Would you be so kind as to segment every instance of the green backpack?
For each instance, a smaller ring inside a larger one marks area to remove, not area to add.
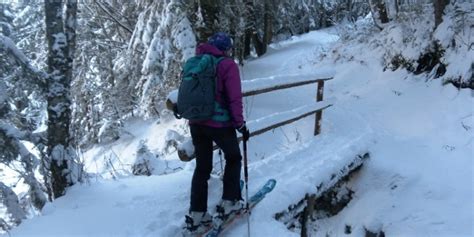
[[[178,92],[177,110],[175,115],[179,118],[184,118],[193,121],[199,121],[211,119],[217,121],[228,121],[230,118],[228,111],[221,106],[215,101],[216,89],[216,78],[217,80],[216,69],[217,65],[224,57],[217,58],[209,54],[203,54],[192,57],[185,62],[181,76],[181,81]]]

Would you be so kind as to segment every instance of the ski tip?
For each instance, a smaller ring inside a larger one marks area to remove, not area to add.
[[[267,182],[267,184],[271,186],[272,188],[275,187],[275,186],[277,182],[275,179],[269,179]]]

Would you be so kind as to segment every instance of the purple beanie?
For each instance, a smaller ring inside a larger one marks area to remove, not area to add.
[[[231,38],[225,33],[221,32],[218,32],[209,38],[208,43],[214,46],[220,50],[222,51],[226,51],[232,48],[233,47]]]

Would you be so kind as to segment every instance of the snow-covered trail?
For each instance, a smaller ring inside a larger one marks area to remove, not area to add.
[[[46,206],[42,216],[26,221],[18,228],[12,231],[13,236],[172,236],[178,231],[188,207],[190,183],[194,163],[189,163],[184,170],[173,174],[160,176],[123,178],[118,180],[92,182],[90,185],[78,185],[70,189],[67,195]],[[330,127],[339,121],[332,121],[324,125],[324,134],[315,139],[311,138],[315,119],[311,117],[286,128],[252,139],[249,143],[250,176],[249,189],[252,193],[269,178],[275,178],[278,182],[275,189],[255,210],[251,218],[252,224],[252,235],[257,236],[296,236],[279,223],[273,219],[273,215],[300,199],[307,192],[313,189],[315,184],[338,170],[340,164],[353,157],[357,151],[367,149],[367,130],[365,125],[352,128]],[[314,32],[297,39],[279,45],[265,56],[249,63],[244,68],[244,75],[263,76],[303,72],[301,65],[319,49],[337,37],[318,32]],[[252,104],[245,105],[257,113],[248,115],[248,120],[254,119],[270,110],[292,108],[295,102],[303,103],[314,99],[315,84],[312,88],[296,88],[302,93],[295,93],[291,91],[277,92],[285,96],[263,96],[252,99]],[[209,207],[211,211],[219,199],[222,185],[218,177],[212,177],[210,181]],[[244,227],[238,225],[227,233],[230,236],[241,236]],[[351,131],[351,135],[338,136],[333,132],[327,132],[331,129]],[[295,134],[285,134],[285,130],[295,131]],[[54,225],[60,218],[61,226]],[[349,118],[342,115],[338,118]],[[342,123],[351,125],[348,121]],[[362,120],[355,124],[362,124]],[[316,172],[322,167],[321,172]]]
[[[474,136],[473,97],[465,90],[458,91],[450,86],[442,87],[439,81],[426,82],[423,78],[414,77],[403,71],[382,72],[378,55],[363,54],[367,50],[354,47],[354,51],[365,63],[348,62],[341,64],[324,63],[337,71],[335,78],[325,84],[325,98],[333,98],[336,104],[323,112],[322,134],[313,138],[314,117],[310,116],[295,123],[251,139],[249,143],[249,187],[251,194],[269,178],[277,179],[277,187],[254,210],[251,217],[251,236],[299,236],[274,219],[273,215],[300,200],[306,192],[314,191],[316,184],[328,177],[357,154],[370,151],[371,155],[354,185],[355,196],[349,205],[336,216],[318,222],[316,236],[364,236],[364,227],[374,231],[383,230],[387,236],[472,236],[473,165]],[[130,177],[113,180],[92,180],[87,184],[73,186],[65,196],[46,206],[42,216],[27,220],[10,233],[14,236],[175,236],[184,220],[189,204],[189,192],[194,163],[185,164],[184,170],[168,175],[144,177]],[[245,65],[242,72],[244,79],[288,74],[307,73],[322,67],[314,58],[330,48],[337,36],[317,31],[272,46],[268,54]],[[316,85],[301,87],[245,98],[246,119],[251,120],[270,114],[298,107],[315,99]],[[211,176],[209,188],[209,207],[211,211],[220,198],[222,185],[218,176]],[[246,232],[246,222],[240,222],[228,231],[225,236],[243,236]],[[152,134],[164,134],[161,124],[143,129],[151,141],[162,139]],[[128,140],[123,153],[132,155],[133,148]],[[215,157],[215,170],[220,171],[219,158]],[[352,227],[352,234],[344,233],[347,224]]]
[[[295,36],[288,40],[278,43],[272,44],[268,49],[266,54],[251,62],[245,65],[243,71],[242,76],[244,80],[253,78],[273,76],[276,75],[311,71],[313,68],[307,63],[314,60],[314,56],[327,49],[332,43],[338,39],[338,36],[322,31],[314,31],[307,34],[299,36]]]

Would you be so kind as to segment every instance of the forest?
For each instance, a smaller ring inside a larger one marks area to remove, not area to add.
[[[264,59],[280,43],[319,30],[336,29],[342,44],[365,44],[378,49],[380,53],[381,71],[405,70],[409,75],[425,75],[426,81],[441,80],[441,85],[454,87],[458,90],[474,90],[473,35],[473,3],[468,0],[297,0],[189,0],[137,0],[133,1],[113,0],[29,0],[11,1],[0,1],[0,228],[8,232],[24,220],[39,215],[47,204],[67,194],[69,188],[79,183],[86,183],[95,176],[85,168],[84,154],[94,147],[111,144],[128,135],[124,128],[129,122],[137,119],[159,123],[171,116],[165,105],[168,94],[179,86],[182,64],[195,53],[196,45],[206,41],[214,32],[228,32],[233,42],[232,57],[242,69],[255,60]],[[357,59],[341,48],[326,52],[335,64],[343,61],[356,63]],[[394,41],[372,40],[384,32],[398,35],[406,50],[397,49]],[[131,175],[144,175],[136,170],[142,159],[137,159],[129,168]],[[150,152],[144,142],[135,151],[139,154]],[[364,19],[371,23],[359,29],[358,22]],[[172,152],[167,148],[156,152],[163,154]],[[21,191],[15,189],[20,183],[26,188]],[[440,36],[440,27],[449,33]],[[449,18],[450,26],[442,25]],[[472,122],[472,104],[470,110]]]

